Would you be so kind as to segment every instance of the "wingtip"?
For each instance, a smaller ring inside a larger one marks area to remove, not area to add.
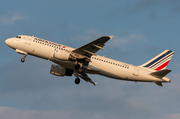
[[[108,37],[110,37],[111,40],[114,36],[115,35],[113,35]]]

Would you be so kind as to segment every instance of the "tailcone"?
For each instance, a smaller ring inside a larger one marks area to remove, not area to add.
[[[166,77],[164,77],[161,79],[165,82],[166,82],[170,83],[171,81],[172,80]]]

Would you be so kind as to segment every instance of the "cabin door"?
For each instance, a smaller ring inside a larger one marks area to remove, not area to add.
[[[135,67],[134,70],[133,74],[134,76],[138,76],[139,72],[139,67]]]

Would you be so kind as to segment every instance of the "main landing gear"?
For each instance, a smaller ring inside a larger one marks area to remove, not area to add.
[[[94,84],[95,87],[97,83],[98,82],[94,82],[88,77],[84,78],[86,77],[83,78],[82,76],[81,79],[82,77],[86,82],[90,82],[90,83]],[[80,82],[80,78],[78,76],[75,80],[75,84],[79,84]]]
[[[75,84],[79,84],[80,82],[80,77],[79,79],[80,76],[83,72],[82,66],[79,65],[81,64],[77,64],[75,67],[74,75],[78,78],[75,79]]]
[[[79,84],[80,82],[80,78],[77,77],[75,80],[75,84]]]
[[[87,74],[83,72],[83,70],[82,65],[81,67],[79,63],[78,65],[75,66],[75,69],[73,73],[75,77],[77,77],[75,80],[75,84],[79,84],[80,82],[80,77],[87,82],[89,82],[93,84],[95,87],[97,83],[98,82],[93,82],[88,76]]]
[[[25,57],[21,59],[21,62],[24,62],[27,55],[27,54],[23,56]]]

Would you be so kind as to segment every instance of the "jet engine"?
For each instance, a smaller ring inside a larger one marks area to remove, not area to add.
[[[54,52],[53,57],[54,58],[60,60],[76,60],[76,58],[72,56],[70,52],[65,51],[61,50],[61,51]]]
[[[71,70],[67,70],[66,68],[56,65],[52,65],[51,68],[50,73],[57,76],[63,76],[61,77],[66,76],[72,76],[72,74]]]

